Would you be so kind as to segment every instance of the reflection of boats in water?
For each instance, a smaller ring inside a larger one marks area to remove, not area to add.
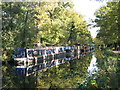
[[[65,59],[63,58],[58,59],[49,61],[44,60],[44,62],[43,63],[39,63],[35,64],[36,63],[32,63],[25,65],[23,64],[15,67],[15,71],[18,76],[28,76],[35,73],[40,71],[40,72],[53,66],[55,66],[61,64],[65,62]]]

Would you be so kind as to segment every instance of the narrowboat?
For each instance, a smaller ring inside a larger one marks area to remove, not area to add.
[[[36,60],[34,59],[41,60],[48,58],[53,58],[60,54],[64,54],[65,53],[65,49],[62,45],[61,47],[51,47],[41,48],[29,49],[19,48],[15,51],[14,60],[19,62],[24,61],[28,62],[31,61]]]

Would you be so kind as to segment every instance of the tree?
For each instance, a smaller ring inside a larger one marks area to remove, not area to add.
[[[91,38],[90,32],[88,30],[87,23],[83,20],[83,16],[81,15],[80,15],[72,9],[73,7],[73,3],[69,2],[25,2],[3,2],[2,5],[2,24],[3,24],[1,37],[2,37],[3,56],[9,56],[5,58],[7,59],[8,57],[11,58],[12,58],[14,50],[19,47],[24,48],[32,48],[32,46],[35,42],[36,43],[40,42],[40,37],[41,39],[42,45],[44,45],[47,43],[54,45],[63,45],[70,44],[72,45],[76,43],[87,44]]]
[[[109,2],[108,1],[107,6],[105,6],[101,7],[98,11],[97,10],[95,14],[96,16],[95,23],[96,21],[96,27],[100,27],[100,29],[97,35],[97,38],[104,42],[106,45],[119,43],[120,42],[119,37],[120,37],[119,32],[120,34],[119,25],[119,12],[120,14],[119,9],[119,5],[118,7],[119,3],[117,2]]]
[[[40,14],[35,16],[39,18],[40,19],[36,21],[38,25],[38,27],[42,30],[37,34],[40,36],[43,38],[44,38],[44,43],[46,42],[51,43],[56,45],[57,44],[68,44],[66,43],[73,44],[78,42],[81,40],[81,36],[80,38],[81,34],[83,38],[91,37],[90,32],[88,30],[87,25],[85,21],[83,21],[83,19],[82,15],[80,15],[71,8],[71,4],[69,3],[60,3],[57,2],[53,3],[45,3],[41,5],[43,6],[40,6],[36,7],[36,12],[37,12]],[[83,40],[84,42],[86,41],[84,40]]]
[[[27,48],[29,44],[30,45],[32,44],[37,40],[34,38],[36,35],[36,33],[38,29],[37,28],[36,26],[35,28],[35,24],[34,20],[37,18],[33,17],[36,12],[34,12],[34,6],[35,8],[37,4],[36,3],[20,2],[21,3],[15,2],[3,2],[2,5],[2,26],[3,24],[1,37],[2,39],[2,45],[4,56],[7,56],[12,57],[13,55],[13,51],[18,47]]]

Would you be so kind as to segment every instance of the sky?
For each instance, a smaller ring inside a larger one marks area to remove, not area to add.
[[[101,6],[106,5],[106,2],[104,1],[102,2],[94,0],[72,0],[75,6],[74,7],[75,11],[76,11],[84,16],[84,18],[87,22],[87,23],[91,24],[91,22],[92,24],[91,19],[95,19],[95,18],[94,14],[96,10],[98,10]],[[97,31],[99,28],[90,28],[89,26],[89,31],[90,31],[93,38],[95,38],[97,34],[96,30]]]

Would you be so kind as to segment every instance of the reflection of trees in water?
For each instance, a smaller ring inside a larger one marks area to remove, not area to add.
[[[113,56],[109,55],[110,54],[105,52],[107,51],[102,51],[96,50],[95,55],[97,58],[98,66],[99,70],[98,74],[96,74],[89,78],[87,82],[87,87],[89,88],[93,87],[96,88],[94,87],[103,88],[118,88],[119,85],[118,84],[119,76],[118,76],[120,72],[120,71],[117,70],[118,66],[118,64],[117,66],[118,62],[114,60],[110,59],[112,58],[109,58]]]
[[[99,49],[95,49],[95,54],[94,52],[95,57],[99,58],[103,58],[104,56],[104,51]]]
[[[117,69],[116,69],[118,80],[118,85],[120,88],[120,76],[119,78],[120,74],[120,60],[118,60],[117,63]]]
[[[38,87],[44,87],[48,88],[50,87],[65,88],[70,88],[70,87],[74,88],[78,87],[78,83],[82,82],[83,78],[84,80],[85,75],[87,72],[87,68],[89,64],[90,60],[90,58],[89,60],[90,56],[86,56],[86,57],[79,60],[75,60],[67,62],[64,64],[57,66],[54,67],[49,69],[48,71],[41,73],[39,73],[39,77],[40,75],[38,82],[39,80],[39,84]]]
[[[16,77],[14,71],[13,73],[14,68],[8,65],[9,66],[2,67],[4,68],[3,77],[4,75],[3,82],[3,88],[32,88],[36,87],[41,88],[54,88],[52,87],[61,88],[70,88],[70,87],[74,88],[78,87],[78,84],[80,84],[86,76],[88,72],[87,73],[87,68],[89,65],[90,61],[92,57],[88,55],[84,57],[81,57],[81,59],[77,60],[68,61],[65,63],[58,66],[56,66],[52,67],[47,70],[43,72],[37,73],[39,74],[35,76],[33,75],[26,77],[20,78]],[[6,68],[8,69],[5,69]]]
[[[109,88],[109,87],[113,88],[117,88],[120,84],[119,82],[120,80],[119,75],[120,77],[120,61],[112,60],[108,57],[112,57],[109,54],[105,55],[107,54],[103,51],[98,51],[96,52],[95,53],[96,57],[98,57],[97,60],[97,65],[99,69],[99,70],[98,74],[95,74],[90,77],[86,79],[86,78],[88,75],[88,74],[87,70],[89,65],[91,61],[92,56],[88,55],[84,57],[82,57],[78,60],[67,61],[67,62],[58,66],[56,66],[52,67],[47,70],[43,72],[38,73],[38,76],[36,73],[36,76],[32,75],[25,78],[19,78],[15,76],[13,71],[14,69],[13,67],[9,65],[5,66],[2,66],[3,74],[3,88],[31,88],[35,87],[42,88],[54,88],[52,87],[61,88],[71,88],[69,87],[76,88],[76,87],[83,88],[85,87],[90,88],[97,88],[95,87],[102,88]]]
[[[7,88],[5,89],[10,88],[32,88],[36,87],[37,82],[36,84],[37,81],[35,80],[37,80],[35,76],[31,75],[33,76],[26,77],[22,77],[22,78],[15,76],[14,67],[9,65],[5,66],[2,66],[2,70],[3,70],[2,74],[3,74],[2,84],[2,88]]]

